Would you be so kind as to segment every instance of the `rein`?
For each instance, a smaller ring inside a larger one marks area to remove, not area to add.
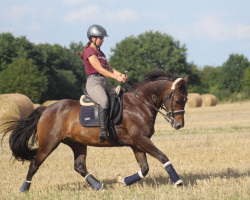
[[[163,100],[161,105],[160,108],[166,111],[166,115],[157,108],[150,102],[142,96],[139,92],[139,90],[135,90],[131,87],[128,84],[124,83],[131,91],[134,91],[136,96],[140,97],[143,101],[143,102],[147,104],[153,108],[164,117],[165,120],[166,118],[166,121],[172,124],[172,123],[174,119],[174,115],[184,115],[185,111],[186,110],[180,110],[174,111],[173,104],[175,90],[175,84],[177,83],[173,82],[174,88],[173,87],[171,88],[172,90],[170,94]],[[168,111],[165,107],[164,109],[163,103],[169,99],[171,98],[171,111]],[[183,96],[185,95],[181,94],[178,91],[178,93]],[[181,80],[181,79],[178,80],[177,82]]]

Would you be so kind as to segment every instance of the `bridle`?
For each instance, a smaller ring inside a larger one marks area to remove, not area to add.
[[[184,100],[186,101],[187,97],[187,95],[184,95],[175,90],[175,86],[180,80],[184,80],[181,78],[179,78],[175,80],[171,88],[172,90],[163,100],[161,104],[160,109],[159,109],[156,107],[150,102],[141,95],[138,90],[135,90],[133,89],[125,83],[131,90],[135,91],[135,95],[139,97],[139,98],[143,100],[143,102],[149,105],[153,108],[165,118],[167,122],[168,122],[172,125],[174,120],[174,116],[177,115],[183,115],[185,114],[185,110],[174,110],[173,105],[174,97],[175,93],[177,93],[185,98]],[[164,105],[165,101],[169,100],[170,98],[171,100],[171,109],[169,112],[165,107]],[[162,109],[167,112],[166,113],[166,114],[159,110]]]
[[[166,112],[165,116],[163,113],[164,118],[169,122],[172,123],[174,119],[174,116],[177,115],[183,115],[185,114],[185,110],[177,110],[175,111],[173,107],[174,96],[176,92],[177,93],[185,98],[184,101],[186,101],[187,96],[182,94],[178,92],[174,89],[175,90],[172,90],[168,96],[164,98],[160,107],[162,109],[166,111]],[[165,101],[169,100],[170,98],[171,100],[171,111],[168,111],[166,107],[164,105]]]

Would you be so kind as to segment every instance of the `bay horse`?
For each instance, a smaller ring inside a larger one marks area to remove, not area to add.
[[[154,133],[154,127],[156,118],[158,111],[176,129],[184,127],[184,109],[187,98],[187,78],[179,78],[167,72],[159,71],[154,71],[144,76],[143,80],[135,87],[123,94],[123,110],[121,123],[115,126],[119,146],[113,140],[109,140],[102,143],[99,140],[100,127],[83,127],[79,122],[79,113],[81,106],[79,101],[64,99],[57,102],[47,107],[41,106],[36,109],[26,118],[12,120],[5,123],[4,137],[10,132],[9,142],[10,148],[15,159],[22,161],[31,161],[26,179],[22,185],[19,191],[24,192],[29,190],[31,184],[32,178],[40,166],[45,160],[58,146],[61,142],[67,145],[72,149],[74,156],[74,169],[82,176],[93,189],[98,190],[103,189],[103,184],[96,179],[93,175],[89,173],[86,167],[87,146],[103,147],[126,146],[131,147],[134,153],[136,159],[140,167],[140,171],[132,175],[125,177],[118,175],[114,180],[125,185],[130,185],[142,179],[148,174],[149,168],[147,161],[146,154],[148,154],[160,161],[168,173],[171,180],[175,186],[181,186],[183,183],[167,156],[156,147],[150,139]],[[37,138],[38,148],[34,148],[34,142]],[[160,108],[164,108],[165,115]]]

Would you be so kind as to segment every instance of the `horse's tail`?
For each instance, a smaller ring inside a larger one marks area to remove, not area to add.
[[[1,143],[2,142],[5,135],[9,132],[11,133],[9,138],[9,142],[10,148],[15,159],[22,161],[26,161],[25,160],[29,161],[33,160],[36,155],[38,148],[34,148],[34,145],[36,141],[37,137],[37,125],[40,118],[43,112],[46,108],[45,106],[40,106],[31,113],[27,118],[15,119],[14,119],[3,124],[4,128],[3,132],[4,132],[2,139]]]

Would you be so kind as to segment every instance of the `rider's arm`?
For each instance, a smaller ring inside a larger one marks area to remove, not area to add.
[[[118,76],[122,76],[122,77],[127,79],[126,75],[125,75],[111,67],[111,66],[108,62],[108,69],[109,71],[114,73],[114,74]]]
[[[113,72],[110,71],[103,68],[99,60],[96,55],[93,55],[88,58],[91,65],[101,74],[107,77],[115,79],[120,82],[124,82],[124,80],[122,76],[119,75],[122,74],[112,68],[113,70]]]

